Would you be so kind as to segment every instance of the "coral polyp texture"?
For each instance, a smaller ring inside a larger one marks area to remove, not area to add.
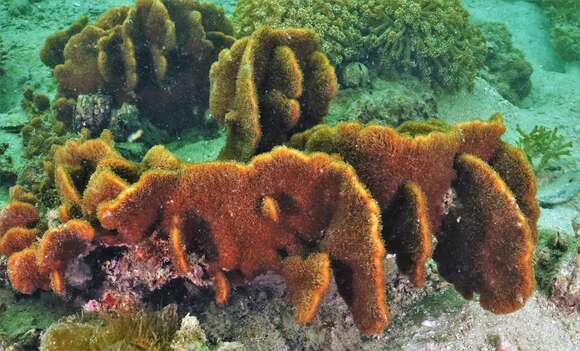
[[[295,315],[298,322],[305,323],[312,319],[328,286],[332,267],[341,291],[351,308],[355,322],[364,333],[371,334],[381,331],[387,323],[387,311],[383,284],[382,261],[384,250],[380,235],[380,223],[378,207],[350,167],[324,154],[305,155],[285,148],[277,148],[271,153],[258,156],[246,167],[230,162],[184,165],[177,171],[155,170],[144,173],[138,181],[114,199],[98,206],[98,218],[104,228],[117,231],[124,240],[136,242],[143,239],[152,226],[168,234],[175,266],[186,272],[190,269],[187,259],[188,253],[196,248],[195,242],[203,238],[207,247],[208,271],[214,278],[217,303],[224,303],[229,293],[230,281],[242,278],[249,279],[264,271],[277,271],[287,278],[292,302],[296,307]],[[198,238],[192,237],[190,233],[198,233]]]
[[[59,96],[66,98],[76,98],[80,95],[100,92],[111,96],[115,105],[119,106],[124,102],[129,102],[137,105],[141,114],[161,128],[174,131],[195,124],[196,118],[202,116],[207,106],[209,84],[208,75],[210,66],[221,50],[233,44],[233,28],[221,9],[213,5],[199,3],[192,0],[137,0],[134,6],[113,8],[99,17],[95,23],[89,24],[82,18],[65,31],[56,33],[48,38],[41,52],[42,61],[54,70]],[[169,112],[172,116],[171,124],[164,118]]]
[[[483,62],[485,53],[484,41],[478,29],[468,22],[469,13],[462,7],[460,0],[373,0],[361,5],[370,31],[369,44],[378,52],[381,67],[388,75],[395,76],[402,72],[411,74],[430,83],[434,88],[451,91],[471,87],[476,74]]]
[[[480,303],[484,308],[497,313],[511,312],[521,307],[532,292],[533,282],[532,256],[539,210],[535,200],[536,185],[530,166],[520,151],[502,142],[500,138],[505,130],[501,116],[495,115],[488,122],[474,121],[451,126],[428,122],[407,124],[400,127],[401,134],[394,129],[376,126],[364,127],[356,123],[340,124],[336,127],[321,125],[293,137],[288,145],[309,151],[321,151],[339,156],[354,167],[363,183],[367,186],[381,207],[383,222],[382,235],[388,251],[396,254],[401,271],[407,273],[414,284],[420,287],[424,278],[424,265],[431,252],[431,233],[436,234],[438,243],[433,254],[442,276],[453,284],[464,297],[471,299],[474,293],[480,294]]]
[[[384,329],[388,321],[383,272],[384,247],[380,235],[380,214],[378,206],[350,166],[323,153],[308,155],[282,146],[256,157],[247,165],[224,161],[198,164],[181,163],[163,147],[153,147],[139,164],[127,161],[115,151],[110,134],[106,130],[99,139],[73,140],[56,147],[52,169],[62,204],[59,211],[61,224],[45,231],[38,244],[32,243],[10,250],[9,268],[11,284],[20,292],[29,294],[39,289],[50,289],[60,295],[67,296],[67,287],[81,261],[100,247],[135,247],[140,256],[148,255],[146,247],[167,244],[166,254],[175,268],[171,276],[197,279],[200,266],[191,259],[204,256],[203,268],[213,284],[217,304],[226,304],[232,287],[267,271],[275,271],[287,279],[290,301],[295,307],[296,321],[306,323],[313,319],[334,274],[339,290],[351,308],[355,323],[365,334],[375,334]],[[38,217],[33,205],[24,202],[22,206],[32,214],[24,220],[16,200],[23,195],[17,195],[5,211],[3,227],[32,229]]]
[[[307,28],[315,31],[320,35],[322,49],[329,57],[334,66],[343,66],[347,63],[364,59],[366,54],[365,45],[365,22],[361,15],[360,0],[335,0],[331,2],[323,0],[238,0],[236,4],[233,20],[236,31],[239,35],[247,36],[264,26],[272,28],[285,28],[290,27]]]
[[[318,39],[313,31],[302,29],[276,29],[262,28],[250,36],[239,40],[229,49],[220,54],[218,62],[213,64],[210,74],[211,87],[210,102],[210,110],[215,118],[226,125],[228,133],[226,144],[220,153],[220,158],[247,161],[255,154],[269,150],[274,146],[285,142],[293,133],[307,129],[321,122],[323,117],[328,111],[328,106],[337,89],[336,76],[333,68],[324,54],[320,51]]]

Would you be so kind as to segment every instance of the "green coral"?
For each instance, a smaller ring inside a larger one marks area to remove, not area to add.
[[[483,37],[477,28],[468,22],[469,14],[462,6],[459,0],[371,0],[363,7],[371,29],[370,45],[377,51],[381,67],[390,76],[397,76],[401,73],[409,73],[423,80],[430,82],[434,88],[451,91],[472,87],[475,76],[483,61],[485,49]]]
[[[65,320],[50,327],[43,336],[41,342],[41,351],[110,351],[114,350],[135,351],[141,350],[154,351],[228,351],[245,351],[240,343],[223,343],[216,348],[209,345],[205,334],[196,318],[188,315],[180,322],[175,305],[171,305],[158,312],[145,312],[141,311],[128,313],[75,316],[70,317]]]
[[[513,103],[518,103],[530,93],[532,86],[530,78],[533,72],[532,66],[526,59],[522,51],[512,46],[512,37],[506,25],[502,23],[491,22],[478,25],[481,31],[486,40],[487,46],[487,50],[485,58],[485,68],[482,73],[484,78],[493,85],[504,98]]]
[[[540,173],[552,167],[556,167],[555,162],[559,161],[564,156],[570,156],[573,143],[567,142],[565,137],[559,133],[558,128],[549,129],[543,126],[535,126],[528,134],[518,126],[516,130],[520,136],[516,144],[518,148],[522,149],[525,153],[536,174]]]
[[[295,27],[312,29],[320,36],[322,49],[334,65],[339,66],[350,62],[363,60],[367,55],[364,32],[365,25],[360,6],[361,0],[336,0],[332,1],[322,0],[239,0],[235,8],[233,21],[238,36],[246,36],[263,26],[274,28]]]
[[[533,1],[543,8],[550,21],[551,27],[550,32],[553,44],[556,51],[565,61],[575,61],[580,60],[580,1],[576,0],[535,0]]]
[[[577,253],[579,247],[578,242],[575,237],[564,235],[556,231],[545,230],[541,230],[538,235],[538,242],[534,258],[534,263],[537,286],[542,291],[550,295],[556,276],[561,265],[569,254]]]

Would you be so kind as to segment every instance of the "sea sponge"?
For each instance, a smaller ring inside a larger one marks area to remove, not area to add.
[[[14,253],[25,249],[31,246],[36,240],[38,233],[35,227],[39,219],[39,215],[35,206],[36,200],[32,194],[27,192],[20,186],[15,186],[10,189],[9,203],[3,210],[0,216],[0,254],[8,257]]]
[[[378,207],[366,190],[358,181],[352,168],[323,154],[314,154],[307,157],[296,151],[284,148],[275,148],[271,153],[258,156],[247,166],[229,162],[183,165],[179,171],[153,170],[144,173],[138,181],[114,199],[98,206],[98,219],[104,228],[116,231],[123,241],[133,243],[142,240],[149,229],[156,229],[169,235],[175,265],[182,270],[190,270],[186,257],[195,247],[194,243],[200,240],[205,242],[209,271],[216,282],[216,300],[221,303],[228,297],[229,280],[237,276],[249,280],[265,270],[277,271],[287,277],[298,320],[303,323],[312,319],[328,284],[331,265],[341,292],[350,306],[357,326],[366,334],[373,334],[382,330],[388,321],[382,271],[383,245],[379,235],[380,227]],[[198,239],[190,233],[198,233]]]
[[[63,31],[56,32],[48,37],[40,51],[40,59],[47,67],[53,68],[58,65],[64,63],[65,60],[64,55],[64,50],[66,45],[70,38],[83,30],[88,25],[88,19],[86,16],[82,16],[67,29]]]
[[[390,76],[396,76],[401,73],[409,73],[428,82],[436,89],[453,91],[464,88],[471,88],[476,74],[482,64],[485,54],[484,41],[478,29],[468,22],[468,13],[462,6],[460,0],[372,0],[363,5],[365,17],[370,28],[369,44],[377,51],[382,69]]]
[[[226,125],[228,132],[226,144],[220,154],[220,158],[247,161],[256,153],[267,151],[284,142],[294,133],[308,128],[320,122],[328,110],[329,103],[336,93],[337,87],[335,72],[325,55],[319,51],[319,44],[313,31],[301,29],[282,29],[276,30],[263,28],[251,36],[238,40],[231,49],[225,50],[219,55],[219,61],[212,65],[210,76],[211,83],[210,110],[215,118]]]
[[[123,7],[113,8],[104,14],[93,24],[88,24],[78,33],[71,36],[66,43],[63,54],[64,60],[53,68],[58,85],[59,97],[75,98],[79,95],[101,92],[112,97],[115,105],[119,106],[124,102],[136,103],[140,113],[159,127],[175,132],[195,123],[205,110],[209,85],[208,75],[210,66],[222,48],[231,46],[233,30],[221,9],[212,5],[203,5],[193,0],[137,0],[134,7]],[[50,36],[45,47],[53,47]],[[57,33],[56,36],[64,40],[66,35]],[[172,117],[171,123],[165,118],[169,113]],[[50,64],[59,61],[50,59]]]
[[[322,51],[328,56],[334,66],[345,66],[348,62],[365,60],[368,53],[365,43],[365,22],[361,15],[360,0],[337,0],[330,2],[323,0],[239,0],[236,4],[233,20],[237,35],[248,36],[262,27],[279,28],[293,27],[310,29],[316,32],[320,37]]]
[[[435,258],[444,277],[453,283],[466,298],[471,298],[474,292],[480,293],[482,307],[497,313],[504,313],[520,308],[531,293],[533,272],[530,259],[535,241],[536,222],[539,214],[535,199],[536,185],[530,167],[521,152],[501,142],[500,138],[505,130],[501,116],[496,113],[488,122],[478,121],[463,122],[453,126],[427,121],[401,125],[402,135],[394,129],[376,126],[364,127],[358,124],[340,124],[336,127],[321,125],[292,137],[288,145],[308,151],[322,151],[337,155],[354,167],[362,181],[369,189],[381,207],[384,224],[382,233],[388,251],[396,254],[400,270],[408,274],[415,285],[420,286],[424,278],[424,266],[431,249],[431,233],[437,233],[438,242]],[[501,255],[501,260],[490,260],[490,255]],[[463,217],[471,220],[463,223]]]

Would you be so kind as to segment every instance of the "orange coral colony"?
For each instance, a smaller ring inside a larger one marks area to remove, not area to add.
[[[519,151],[503,143],[500,138],[505,130],[501,116],[495,114],[488,122],[474,121],[451,126],[415,122],[400,127],[402,135],[395,129],[377,126],[364,127],[354,123],[340,124],[336,127],[321,125],[294,136],[288,145],[308,151],[321,151],[337,155],[354,167],[361,180],[369,189],[382,208],[383,234],[387,251],[396,254],[399,268],[410,276],[411,282],[420,287],[424,279],[424,265],[431,252],[431,233],[437,233],[438,243],[434,257],[443,276],[455,285],[466,298],[471,298],[474,291],[480,294],[482,307],[495,312],[508,312],[518,309],[531,294],[533,277],[531,258],[539,212],[535,200],[535,181],[529,165]]]
[[[209,87],[209,69],[221,50],[234,42],[232,25],[225,16],[223,10],[211,4],[201,4],[193,0],[136,0],[133,7],[119,7],[111,9],[99,17],[95,23],[87,24],[86,18],[82,18],[65,31],[56,33],[48,38],[41,53],[42,61],[54,70],[59,96],[67,98],[76,98],[80,95],[101,92],[112,97],[115,104],[120,105],[124,102],[136,104],[141,113],[161,128],[170,129],[176,124],[191,125],[195,120],[192,116],[193,108],[207,106]],[[180,123],[169,124],[162,118],[169,110]]]
[[[284,148],[275,148],[272,153],[257,156],[247,167],[231,162],[183,165],[179,171],[153,170],[144,173],[140,180],[111,201],[103,203],[98,207],[98,217],[103,228],[117,231],[122,238],[135,242],[143,239],[152,226],[158,221],[161,231],[169,234],[175,265],[186,271],[190,268],[187,262],[188,252],[193,249],[190,233],[205,232],[205,240],[212,241],[216,251],[206,253],[209,258],[209,273],[214,275],[217,301],[222,303],[228,295],[229,278],[239,276],[249,280],[261,272],[269,270],[280,272],[288,281],[291,302],[295,305],[297,321],[304,323],[312,319],[328,286],[332,267],[339,283],[339,289],[349,295],[344,298],[350,304],[355,322],[364,333],[373,334],[381,331],[387,323],[388,317],[384,289],[382,261],[384,250],[380,235],[379,209],[367,190],[358,181],[351,167],[324,154],[305,156],[299,152]],[[311,250],[317,246],[320,253]]]
[[[329,103],[336,93],[337,85],[334,69],[325,55],[320,51],[319,42],[314,32],[303,29],[274,29],[263,28],[252,35],[236,41],[232,47],[221,52],[218,61],[212,65],[210,73],[210,110],[215,118],[226,125],[228,135],[225,147],[221,151],[220,158],[244,161],[248,160],[257,153],[268,151],[274,146],[286,142],[293,133],[307,129],[321,122],[323,117],[328,111]]]

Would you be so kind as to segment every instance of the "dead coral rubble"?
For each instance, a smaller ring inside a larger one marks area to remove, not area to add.
[[[99,17],[94,24],[89,24],[82,18],[65,31],[56,33],[48,38],[41,52],[43,62],[54,69],[59,95],[68,98],[76,98],[82,94],[102,93],[111,96],[117,108],[124,102],[136,103],[141,114],[161,128],[175,131],[195,123],[196,112],[201,117],[207,106],[209,83],[209,68],[221,50],[233,44],[233,27],[226,18],[221,8],[191,0],[137,0],[134,6],[113,8]],[[169,110],[174,118],[170,124],[165,118]]]

